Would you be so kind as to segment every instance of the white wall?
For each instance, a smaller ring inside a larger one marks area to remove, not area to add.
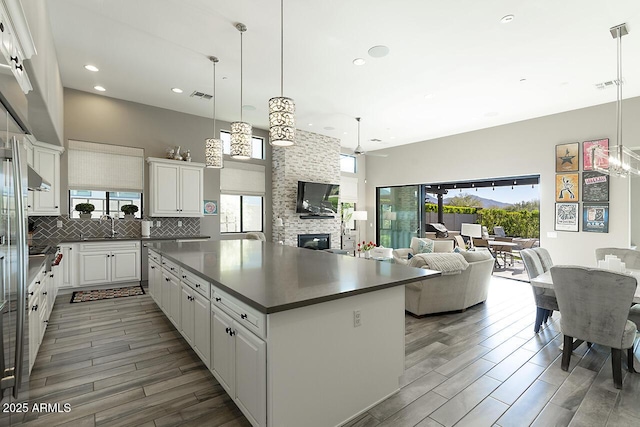
[[[540,174],[541,245],[549,250],[556,264],[595,265],[595,247],[626,247],[630,244],[631,220],[640,222],[636,217],[631,215],[629,198],[630,188],[628,179],[612,178],[610,190],[610,221],[608,234],[577,232],[557,232],[557,238],[551,238],[547,233],[554,231],[555,197],[555,145],[609,137],[611,144],[615,143],[616,118],[615,103],[601,105],[487,129],[396,147],[375,152],[388,154],[387,158],[371,157],[367,159],[366,184],[367,208],[371,216],[374,212],[376,186],[410,184]],[[623,132],[625,145],[633,146],[632,141],[640,141],[640,97],[624,101],[623,116]],[[375,236],[375,228],[368,228],[368,240]]]

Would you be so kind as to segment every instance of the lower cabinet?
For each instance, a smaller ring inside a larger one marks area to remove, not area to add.
[[[149,256],[148,271],[148,286],[149,292],[152,297],[158,306],[162,307],[161,298],[161,289],[162,273],[160,265],[153,260]]]
[[[125,241],[127,242],[108,243],[103,242],[97,243],[86,243],[80,244],[78,257],[79,269],[79,274],[78,281],[79,285],[103,284],[115,282],[136,281],[140,281],[141,277],[140,272],[140,242],[136,241]]]
[[[266,426],[266,343],[241,325],[221,310],[212,304],[211,308],[212,340],[212,363],[211,370],[223,387],[254,426]]]
[[[210,331],[209,308],[209,300],[201,295],[187,284],[183,282],[181,292],[181,321],[182,333],[184,337],[191,345],[194,350],[209,368],[210,363],[211,335]]]
[[[181,285],[177,277],[163,269],[162,276],[163,289],[162,290],[163,300],[162,309],[179,332],[181,329]]]

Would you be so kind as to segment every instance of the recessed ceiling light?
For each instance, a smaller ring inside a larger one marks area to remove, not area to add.
[[[103,92],[107,90],[102,86],[97,85],[95,86],[94,87],[95,90]]]
[[[394,139],[397,137],[394,136],[390,136],[390,139]]]
[[[353,64],[359,66],[364,65],[366,61],[362,58],[357,58],[353,60]]]
[[[324,130],[331,131],[335,130],[335,128],[330,126],[326,126],[325,128],[324,126]]]
[[[313,124],[312,123],[308,123],[308,126],[313,126]]]
[[[380,58],[385,56],[388,55],[389,51],[390,51],[388,47],[383,45],[379,45],[373,47],[368,50],[368,54],[372,57],[376,58]]]
[[[500,22],[504,24],[504,23],[508,23],[514,20],[515,16],[511,14],[510,14],[501,18]]]
[[[343,132],[344,136],[345,135],[349,134],[347,132]]]
[[[84,66],[85,69],[89,71],[96,72],[100,70],[96,67],[96,66],[88,64]]]
[[[170,90],[174,92],[175,93],[179,93],[177,94],[183,93],[183,90],[179,88],[175,87]]]
[[[242,109],[246,111],[255,111],[256,109],[256,107],[252,105],[243,105]]]

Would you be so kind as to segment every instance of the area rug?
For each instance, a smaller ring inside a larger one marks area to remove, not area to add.
[[[111,289],[105,289],[86,291],[77,291],[73,292],[70,303],[75,303],[91,301],[96,301],[106,299],[111,299],[118,298],[141,295],[145,294],[142,286],[135,286]]]

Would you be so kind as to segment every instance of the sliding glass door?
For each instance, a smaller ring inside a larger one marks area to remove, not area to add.
[[[424,200],[423,190],[420,185],[409,185],[407,186],[381,187],[377,188],[376,199],[376,222],[377,226],[376,239],[376,244],[389,248],[408,248],[412,237],[421,235],[422,220],[421,219],[422,211],[420,202]]]

